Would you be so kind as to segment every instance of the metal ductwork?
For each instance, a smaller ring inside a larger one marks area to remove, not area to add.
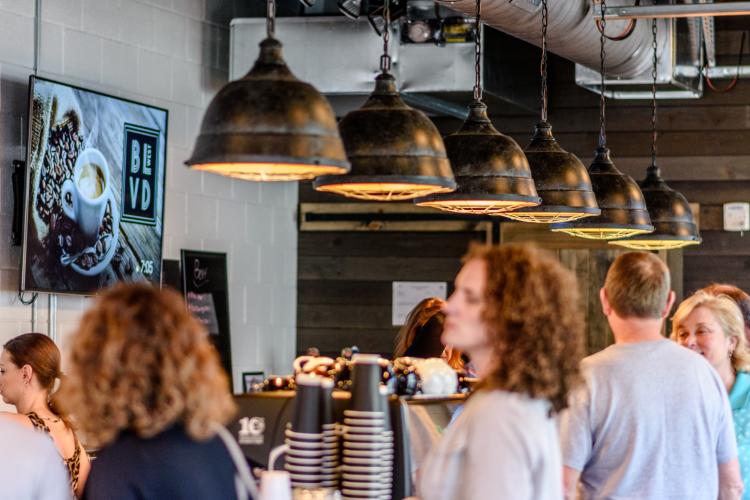
[[[576,63],[598,71],[600,63],[600,35],[595,23],[592,0],[549,0],[548,46],[549,51]],[[537,46],[541,46],[541,0],[483,0],[482,5],[482,19],[486,24]],[[651,32],[650,23],[641,22],[636,24],[632,34],[624,40],[606,44],[606,75],[621,78],[633,78],[651,70]],[[476,7],[476,0],[458,0],[454,1],[441,1],[440,3],[467,16],[472,16]],[[607,21],[607,34],[614,34],[626,30],[629,21]],[[607,2],[607,6],[632,5],[633,0],[612,0]],[[666,30],[661,30],[659,44],[663,47],[668,35]]]

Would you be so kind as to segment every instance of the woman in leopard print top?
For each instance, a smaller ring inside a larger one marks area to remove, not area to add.
[[[46,433],[53,441],[69,471],[72,492],[79,498],[82,494],[84,485],[90,469],[89,457],[80,443],[66,415],[62,414],[52,395],[56,384],[60,377],[60,354],[58,348],[49,337],[38,333],[27,333],[12,339],[4,345],[0,358],[0,393],[4,402],[16,406],[17,413],[0,413],[0,417],[14,420],[23,425]]]

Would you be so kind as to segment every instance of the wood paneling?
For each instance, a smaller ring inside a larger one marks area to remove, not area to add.
[[[357,345],[362,352],[375,352],[390,357],[398,327],[391,326],[392,281],[443,281],[448,283],[450,292],[453,279],[460,267],[460,259],[472,241],[483,241],[485,234],[476,232],[333,232],[301,231],[298,240],[298,264],[297,351],[302,352],[309,346],[318,347],[322,353],[332,355],[338,353],[344,346]]]

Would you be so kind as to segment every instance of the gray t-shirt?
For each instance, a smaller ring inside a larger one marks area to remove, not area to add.
[[[419,473],[418,496],[422,500],[560,500],[562,496],[562,467],[556,421],[549,416],[550,405],[548,401],[500,390],[481,390],[471,396],[460,415],[446,430],[442,438],[429,452]]]
[[[649,342],[613,345],[583,360],[581,366],[587,384],[572,395],[570,408],[561,416],[561,434],[564,465],[580,471],[585,498],[608,499],[716,499],[718,494],[718,465],[738,457],[731,411],[726,391],[716,372],[703,357],[666,339]]]
[[[0,447],[4,452],[0,459],[0,497],[4,500],[70,500],[72,496],[68,475],[62,458],[49,437],[45,435],[23,427],[19,424],[0,418]]]

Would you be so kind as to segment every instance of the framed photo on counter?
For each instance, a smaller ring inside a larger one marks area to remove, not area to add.
[[[248,372],[242,372],[242,379],[243,393],[247,393],[252,392],[253,385],[261,383],[265,380],[265,375],[263,371],[252,371]]]

